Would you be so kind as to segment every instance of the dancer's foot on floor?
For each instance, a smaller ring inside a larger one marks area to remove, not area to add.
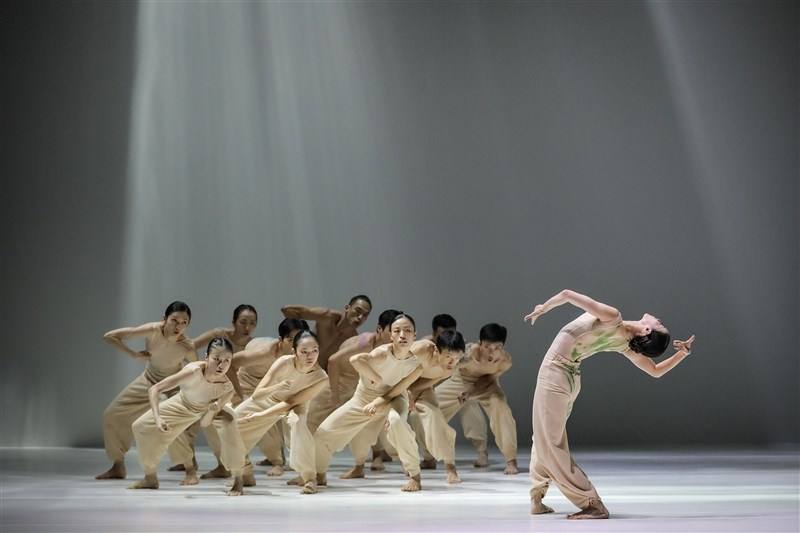
[[[511,460],[507,461],[506,466],[504,470],[504,475],[515,475],[519,474],[519,471],[516,458]]]
[[[420,468],[423,469],[435,470],[437,467],[437,463],[436,459],[423,459],[420,463]]]
[[[199,479],[226,479],[231,477],[231,472],[226,469],[222,464],[218,464],[215,468],[201,475]]]
[[[479,468],[489,467],[488,452],[483,451],[478,453],[478,455],[473,465],[474,467]]]
[[[407,483],[401,488],[401,491],[408,492],[415,492],[421,490],[421,480],[420,475],[416,475],[411,477]]]
[[[127,487],[130,489],[152,489],[154,490],[159,488],[159,483],[156,474],[145,475],[145,477],[141,480],[136,482]]]
[[[573,520],[588,519],[609,519],[609,512],[602,502],[602,501],[593,499],[589,501],[588,505],[580,511],[570,515],[566,518]]]
[[[94,477],[96,480],[117,479],[126,479],[126,468],[123,462],[114,462],[110,469]]]
[[[446,464],[447,482],[449,484],[456,484],[461,483],[461,479],[459,477],[457,473],[455,464]]]
[[[350,470],[340,475],[340,479],[345,479],[364,478],[365,476],[364,469],[364,465],[356,465]]]

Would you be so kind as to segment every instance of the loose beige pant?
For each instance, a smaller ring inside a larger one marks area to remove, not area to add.
[[[132,425],[132,431],[135,438],[140,462],[146,475],[154,475],[161,458],[167,451],[168,447],[191,426],[200,420],[208,409],[208,405],[195,405],[185,401],[179,393],[159,403],[159,413],[161,418],[168,426],[168,431],[162,431],[156,424],[154,413],[151,409],[141,415]],[[183,464],[188,469],[193,467],[193,455],[191,447],[171,458],[178,464]]]
[[[569,450],[566,428],[566,424],[574,403],[580,391],[580,374],[560,366],[545,361],[540,368],[533,400],[533,430],[530,473],[533,484],[531,491],[531,498],[536,492],[539,497],[544,497],[550,482],[554,482],[567,499],[580,508],[585,508],[591,499],[599,499],[599,495],[586,475],[574,461]]]
[[[412,476],[418,475],[420,471],[418,449],[413,431],[407,421],[408,413],[408,400],[405,394],[396,397],[388,404],[383,405],[372,417],[363,412],[363,408],[381,394],[359,386],[352,398],[333,412],[317,429],[315,434],[316,454],[316,468],[318,473],[326,473],[333,454],[341,450],[349,443],[357,465],[363,465],[366,461],[370,448],[377,439],[388,418],[389,427],[387,432],[388,440],[396,449],[405,470]]]
[[[409,416],[409,421],[415,433],[417,439],[427,458],[444,461],[445,464],[455,464],[455,452],[456,432],[448,423],[439,407],[435,392],[430,388],[421,393],[415,402],[416,408]]]
[[[284,465],[285,462],[283,453],[284,445],[289,446],[289,430],[288,426],[282,417],[272,426],[267,431],[261,439],[257,443],[260,450],[269,461],[274,465]],[[215,423],[203,429],[208,443],[214,454],[221,463],[221,438]],[[253,394],[255,387],[243,380],[240,383],[242,391],[246,398]]]
[[[497,445],[506,461],[515,460],[517,455],[517,439],[516,424],[504,393],[496,383],[479,395],[472,395],[470,399],[476,401],[486,413],[489,419],[489,424]],[[450,420],[463,407],[458,400],[459,395],[470,390],[475,382],[474,380],[464,379],[459,373],[455,373],[450,378],[438,386],[435,390],[440,408],[446,420]],[[466,435],[474,439],[476,435]]]
[[[103,416],[103,429],[105,449],[108,457],[112,462],[122,462],[134,439],[132,424],[140,417],[151,409],[148,392],[149,388],[160,380],[146,370],[121,391],[105,410]],[[189,452],[193,457],[193,450],[188,437],[173,439],[169,449],[170,456],[174,464],[178,464]],[[174,396],[179,390],[175,389],[169,393]]]
[[[326,386],[311,402],[309,407],[308,424],[310,430],[314,433],[321,423],[334,412],[340,405],[334,405],[330,387]],[[388,440],[386,429],[384,428],[379,433],[372,447],[375,455],[385,451],[391,456],[396,457],[398,453],[394,447]],[[352,378],[348,376],[340,379],[339,384],[339,401],[348,401],[354,394],[358,384],[358,378]]]
[[[260,418],[244,423],[240,419],[248,414],[267,410],[281,401],[271,397],[256,400],[250,397],[235,408],[237,422],[234,426],[218,429],[222,442],[222,452],[220,456],[224,466],[235,476],[241,475],[243,471],[249,471],[253,468],[247,454],[285,414],[281,414]],[[296,407],[293,413],[290,413],[288,422],[291,429],[290,438],[292,445],[290,449],[290,466],[307,481],[315,478],[314,453],[314,440],[307,426],[307,417],[305,411]]]

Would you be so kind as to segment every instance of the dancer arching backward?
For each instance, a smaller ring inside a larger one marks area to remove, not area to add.
[[[524,318],[533,324],[537,318],[558,306],[568,302],[586,312],[566,325],[558,333],[543,359],[539,372],[533,402],[533,440],[530,469],[533,485],[531,491],[531,514],[540,514],[553,512],[542,502],[551,480],[571,502],[582,510],[567,517],[571,519],[608,518],[609,514],[593,485],[571,457],[567,440],[566,423],[580,390],[580,362],[597,352],[614,351],[622,353],[639,368],[653,377],[661,377],[672,369],[690,353],[694,335],[686,341],[674,341],[675,354],[656,364],[652,359],[664,353],[670,342],[669,333],[660,320],[646,313],[638,321],[623,321],[619,311],[615,308],[570,290],[563,290],[542,304],[538,305]]]
[[[158,463],[170,444],[190,426],[199,421],[201,426],[207,426],[232,398],[234,389],[226,374],[233,355],[231,342],[224,338],[216,337],[208,344],[206,360],[187,364],[183,369],[151,386],[148,393],[151,409],[139,417],[132,426],[136,440],[139,459],[144,471],[144,479],[131,485],[130,489],[158,489],[159,483],[156,474]],[[190,449],[182,459],[186,474],[180,485],[193,485],[198,483],[196,468],[193,464],[193,456]],[[159,403],[159,395],[180,386],[180,392]],[[233,425],[232,412],[228,412],[225,424]]]
[[[318,426],[337,408],[352,397],[358,384],[359,375],[350,362],[350,358],[354,355],[371,351],[377,347],[391,342],[391,323],[400,311],[390,309],[382,312],[379,316],[376,331],[363,333],[345,340],[334,354],[328,360],[328,370],[330,389],[317,396],[310,404],[308,424],[311,431],[315,432]],[[383,430],[373,448],[372,470],[384,470],[383,460],[392,461],[392,457],[384,450],[388,444],[385,430]]]
[[[481,328],[479,334],[479,344],[468,344],[465,356],[459,364],[451,377],[436,388],[436,393],[441,410],[447,420],[451,419],[468,400],[475,400],[489,417],[490,427],[498,447],[506,460],[505,474],[513,475],[518,473],[517,458],[517,439],[516,424],[504,393],[497,379],[512,366],[511,356],[504,349],[507,333],[505,327],[495,323],[490,323]],[[476,465],[488,463],[486,435],[468,434],[467,435],[479,453]]]
[[[337,310],[320,307],[309,307],[301,305],[291,305],[282,307],[281,311],[285,317],[315,321],[315,333],[319,339],[320,349],[319,364],[323,370],[327,370],[328,359],[336,351],[343,341],[358,334],[357,329],[366,322],[372,309],[371,300],[365,295],[358,295],[351,298],[343,310]]]
[[[316,452],[317,482],[321,485],[327,484],[326,474],[333,454],[342,449],[349,443],[357,464],[345,477],[363,477],[364,465],[371,445],[375,441],[388,416],[388,438],[397,451],[403,466],[411,478],[402,491],[418,491],[421,487],[418,452],[414,434],[407,421],[408,405],[406,390],[423,372],[419,359],[409,350],[416,334],[413,318],[405,314],[399,314],[391,324],[392,344],[378,347],[371,352],[353,356],[350,361],[361,376],[353,397],[337,409],[320,425],[315,434]]]
[[[488,429],[485,417],[478,402],[472,399],[462,402],[459,412],[463,433],[478,450],[478,455],[473,465],[476,469],[489,466],[486,443],[488,442]],[[457,328],[457,321],[451,314],[436,314],[432,320],[432,334],[425,336],[424,339],[434,341],[442,332],[447,331],[455,332]],[[421,469],[436,469],[436,460],[418,434],[418,438],[423,457],[421,464]]]
[[[255,308],[251,305],[241,304],[233,310],[232,327],[210,329],[192,340],[196,349],[201,352],[205,351],[209,342],[216,337],[221,337],[230,341],[233,347],[234,353],[244,350],[245,346],[252,340],[252,334],[257,325],[258,316]],[[202,475],[200,479],[215,478],[224,478],[229,477],[230,473],[226,471],[219,461],[219,437],[213,425],[209,425],[203,429],[210,447],[214,452],[218,462],[217,466],[209,472]],[[194,449],[193,443],[197,425],[189,428],[179,439],[184,440]],[[180,471],[184,468],[182,464],[175,464],[167,470],[172,471]]]
[[[243,487],[256,485],[251,463],[247,457],[249,451],[279,419],[288,413],[291,433],[290,466],[301,476],[305,493],[315,492],[314,440],[307,426],[306,419],[308,402],[327,385],[327,374],[318,366],[319,345],[315,334],[305,330],[298,332],[293,341],[293,354],[280,357],[269,369],[250,397],[240,404],[235,411],[237,419],[236,427],[227,426],[220,429],[223,447],[222,460],[234,477],[234,482],[228,494],[233,496],[242,495]],[[225,446],[233,446],[227,452]]]
[[[309,325],[305,320],[291,319],[283,319],[278,326],[278,339],[268,338],[258,338],[251,340],[243,351],[235,353],[228,374],[232,381],[239,397],[238,401],[233,397],[237,405],[251,396],[271,367],[280,357],[293,354],[294,339],[299,332],[309,330]],[[281,476],[284,471],[283,445],[288,444],[283,437],[289,433],[284,416],[271,426],[257,443],[269,462],[273,465],[267,475],[272,476]],[[217,449],[214,453],[219,457],[221,450]]]
[[[125,453],[129,450],[133,440],[131,424],[150,408],[148,388],[182,369],[184,361],[194,361],[197,359],[193,343],[183,335],[191,318],[191,310],[185,302],[175,301],[167,307],[162,321],[147,323],[137,327],[126,327],[106,332],[103,339],[135,359],[147,363],[144,372],[120,392],[106,409],[103,416],[103,429],[106,454],[113,463],[109,470],[97,476],[96,479],[123,479],[127,476],[124,461]],[[134,337],[145,337],[145,350],[137,351],[130,348],[123,341]]]
[[[435,469],[436,460],[444,460],[447,473],[447,482],[451,484],[460,483],[455,464],[455,450],[456,432],[448,423],[438,405],[434,386],[452,375],[457,363],[464,356],[465,344],[461,333],[445,330],[436,337],[436,342],[424,339],[413,344],[410,351],[423,360],[423,371],[419,379],[409,387],[410,407],[409,421],[414,430],[417,440],[431,457]]]

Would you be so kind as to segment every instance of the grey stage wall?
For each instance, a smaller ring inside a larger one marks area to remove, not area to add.
[[[2,375],[3,429],[0,445],[87,445],[101,442],[101,411],[139,367],[101,344],[100,333],[123,323],[155,320],[171,298],[185,298],[195,311],[192,333],[226,323],[235,304],[250,301],[262,312],[258,334],[273,335],[282,303],[340,305],[354,292],[369,293],[378,311],[389,306],[409,310],[425,326],[435,312],[452,312],[471,339],[486,321],[506,323],[515,366],[503,380],[524,444],[530,437],[530,401],[540,358],[560,326],[577,313],[563,307],[528,328],[520,319],[534,305],[566,286],[616,305],[631,319],[647,310],[663,318],[677,336],[698,334],[696,353],[667,377],[653,381],[617,355],[601,354],[584,363],[583,389],[569,425],[571,440],[580,445],[769,444],[798,443],[798,35],[798,9],[787,2],[426,4],[408,3],[165,5],[174,11],[148,11],[123,1],[3,4],[3,309],[7,348]],[[259,72],[242,71],[259,82],[242,89],[218,52],[229,17],[242,22],[241,46]],[[154,32],[169,30],[164,16],[176,17],[177,30],[162,47],[143,101],[141,71],[151,52],[136,21],[149,21]],[[183,123],[169,122],[175,106],[159,108],[176,83],[185,91]],[[155,181],[160,204],[143,206],[142,178]],[[147,129],[142,117],[163,120]]]

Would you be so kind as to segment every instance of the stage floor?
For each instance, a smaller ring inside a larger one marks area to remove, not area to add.
[[[265,468],[258,467],[257,484],[245,497],[225,497],[222,480],[203,481],[195,487],[178,487],[179,473],[160,472],[160,491],[132,491],[124,488],[141,474],[134,452],[128,455],[129,480],[99,482],[91,477],[108,466],[103,451],[95,449],[40,448],[36,449],[0,449],[1,531],[6,532],[203,531],[392,531],[612,531],[683,532],[775,531],[796,532],[800,529],[800,465],[797,451],[774,452],[742,451],[664,452],[578,452],[575,457],[596,485],[612,515],[612,520],[577,523],[564,518],[576,509],[553,487],[545,501],[557,511],[547,516],[530,517],[527,473],[504,477],[499,454],[495,452],[491,469],[472,469],[469,449],[459,449],[459,468],[464,483],[449,487],[444,481],[444,470],[423,471],[423,492],[409,494],[398,491],[403,480],[398,462],[388,463],[387,473],[369,474],[366,480],[340,480],[337,475],[353,463],[345,452],[335,458],[329,477],[329,487],[310,497],[284,484],[292,472],[287,472],[282,479],[265,477]],[[202,471],[213,464],[213,457],[205,448],[197,452]],[[527,454],[520,457],[520,465],[527,471]]]

